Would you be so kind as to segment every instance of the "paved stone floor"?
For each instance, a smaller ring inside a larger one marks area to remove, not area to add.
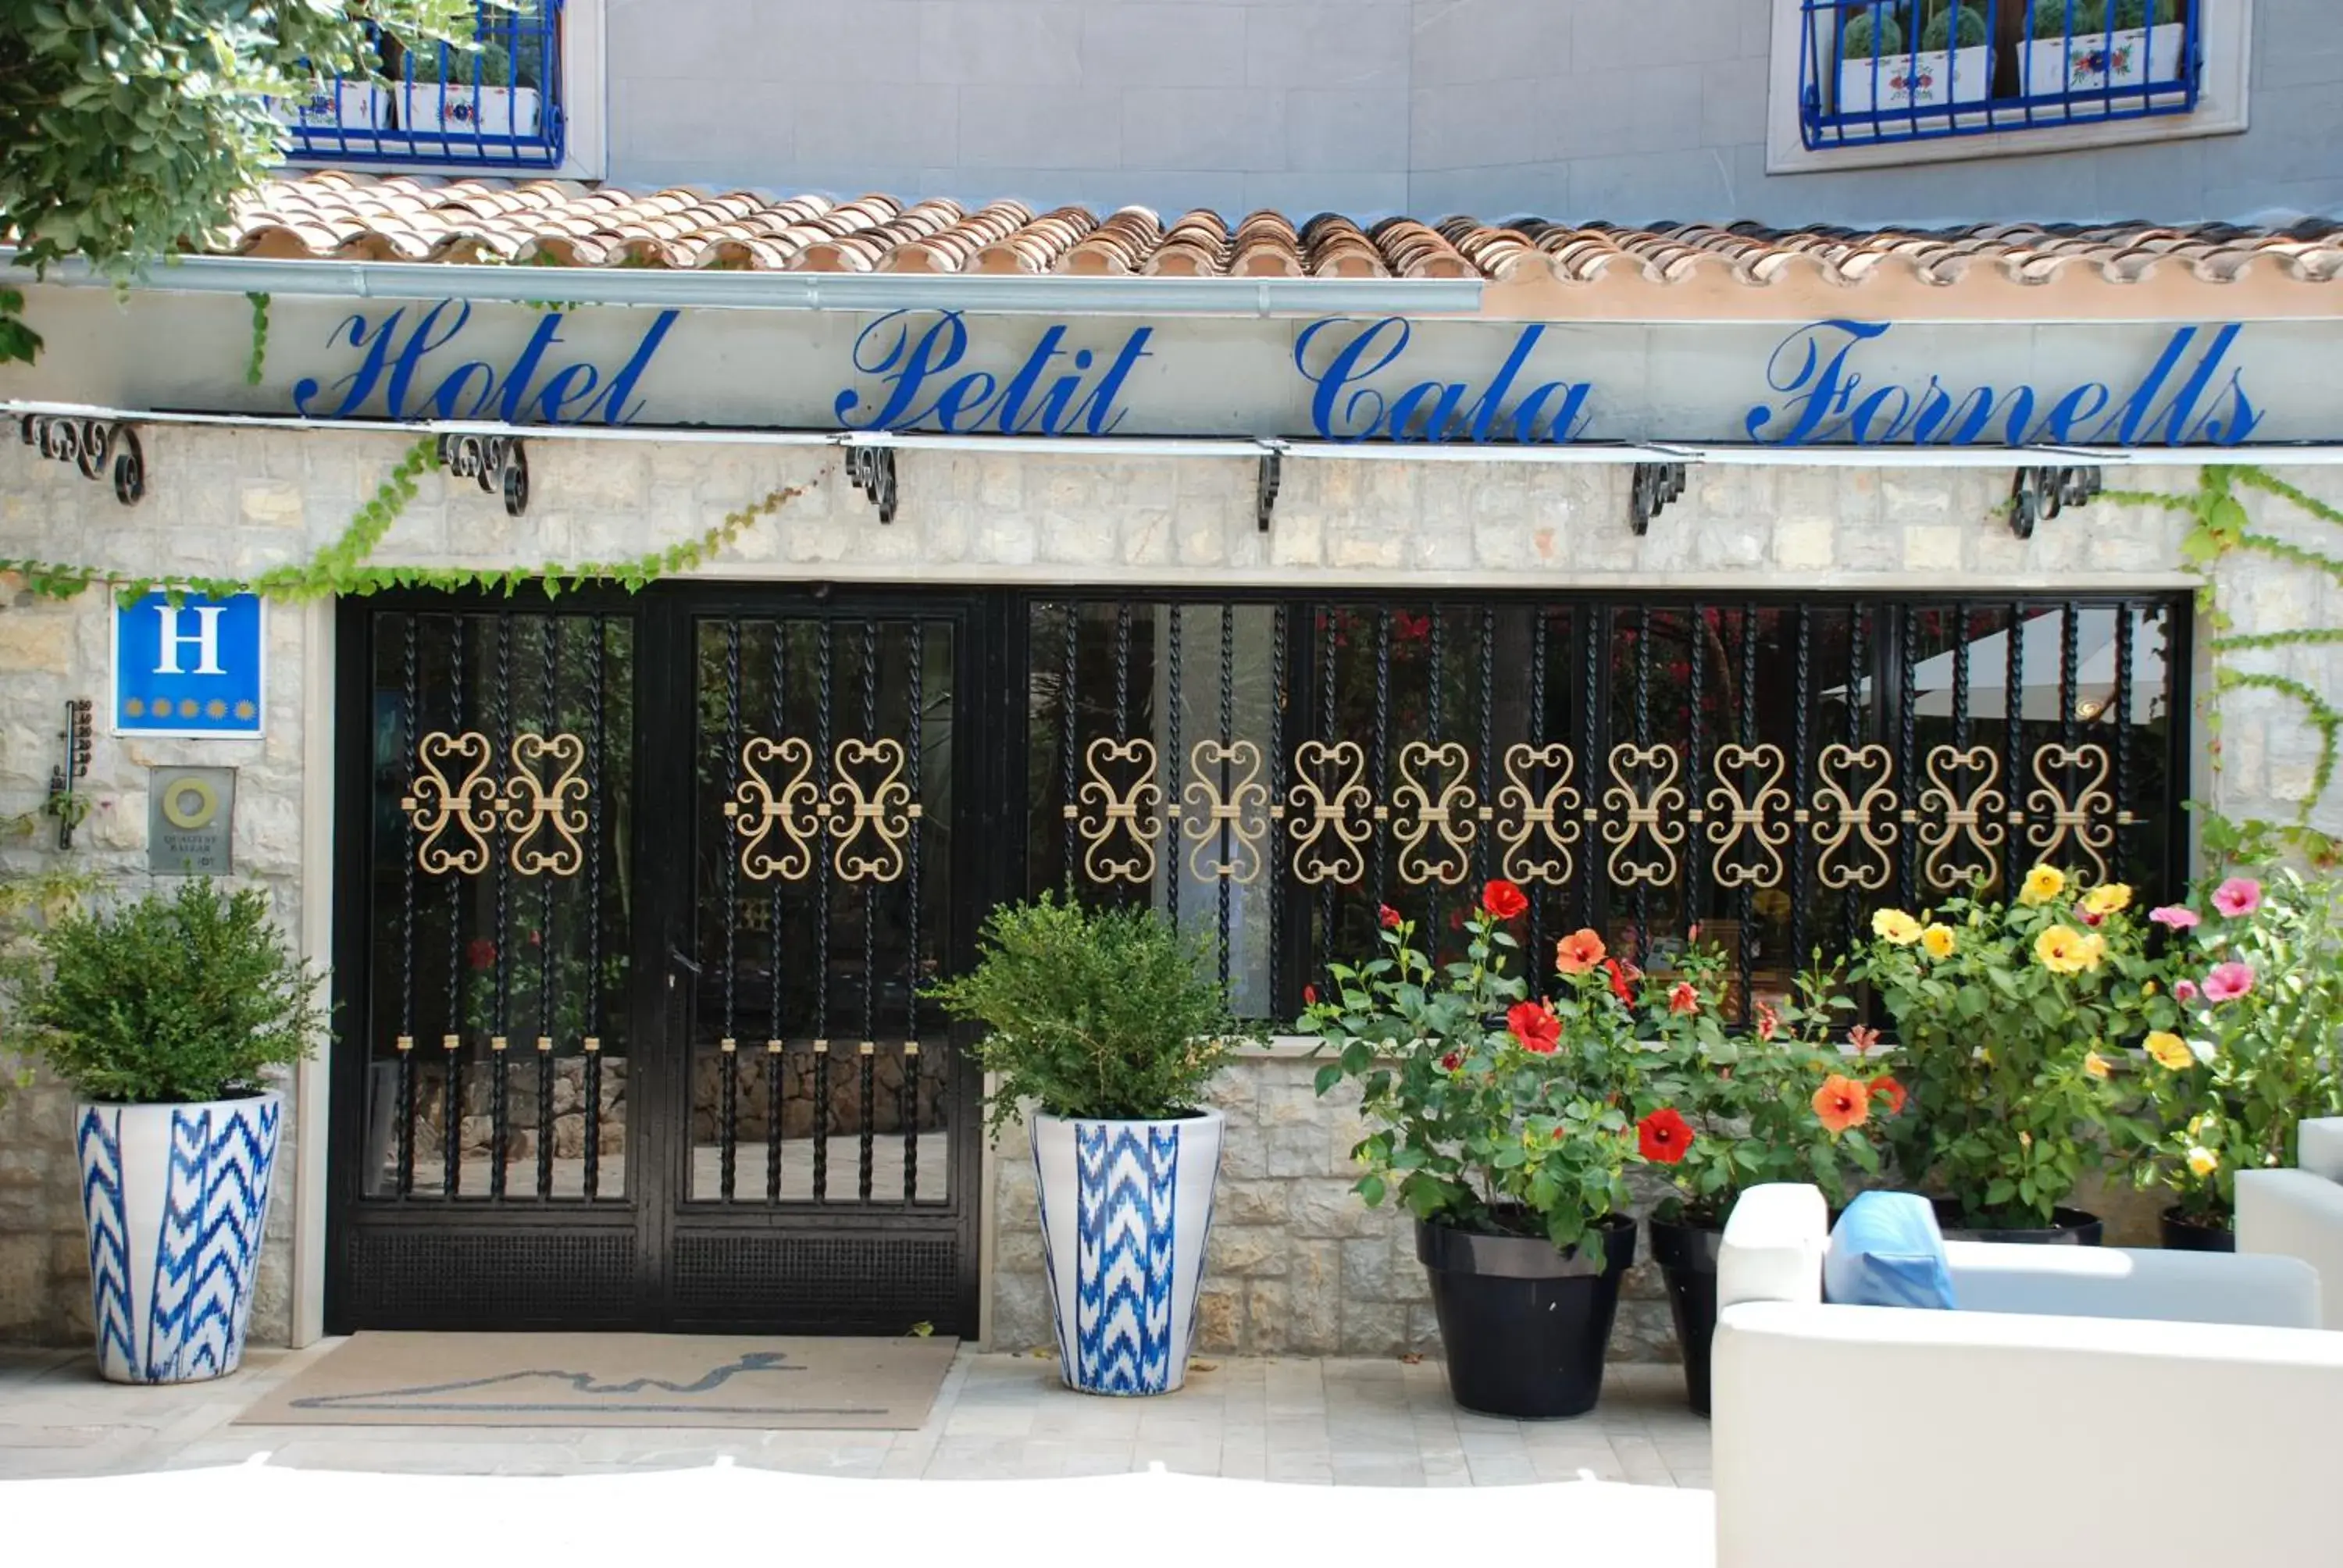
[[[0,1479],[107,1475],[237,1463],[266,1452],[270,1465],[330,1470],[482,1474],[565,1474],[706,1466],[725,1456],[741,1465],[833,1476],[943,1479],[1042,1479],[1145,1470],[1158,1462],[1172,1472],[1324,1486],[1515,1485],[1593,1479],[1657,1487],[1707,1489],[1711,1470],[1707,1424],[1686,1410],[1676,1368],[1613,1367],[1599,1410],[1575,1421],[1521,1423],[1458,1411],[1435,1362],[1212,1359],[1200,1362],[1179,1394],[1144,1401],[1094,1398],[1065,1391],[1051,1360],[961,1351],[923,1428],[911,1432],[541,1429],[249,1427],[230,1422],[263,1392],[340,1342],[330,1341],[298,1352],[253,1351],[234,1379],[173,1388],[119,1388],[98,1382],[86,1354],[0,1350]]]

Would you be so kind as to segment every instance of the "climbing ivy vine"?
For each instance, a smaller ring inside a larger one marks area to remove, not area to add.
[[[2240,489],[2258,491],[2289,504],[2311,518],[2343,530],[2343,511],[2257,467],[2217,465],[2200,469],[2197,489],[2186,494],[2108,490],[2106,500],[2158,507],[2186,514],[2191,524],[2180,545],[2182,558],[2203,577],[2197,598],[2214,662],[2213,710],[2207,715],[2217,769],[2220,756],[2218,699],[2230,691],[2256,689],[2278,693],[2300,706],[2321,744],[2309,790],[2291,825],[2271,825],[2271,830],[2322,868],[2343,862],[2343,842],[2311,827],[2310,819],[2333,780],[2343,749],[2343,709],[2307,682],[2277,673],[2236,669],[2223,657],[2241,652],[2343,644],[2343,628],[2309,627],[2240,634],[2219,599],[2211,572],[2221,559],[2241,550],[2323,575],[2343,585],[2343,558],[2253,529]]]
[[[827,477],[827,468],[805,483],[776,487],[699,533],[642,556],[621,559],[491,568],[379,564],[371,558],[416,494],[420,475],[438,463],[437,438],[424,437],[409,447],[339,536],[305,561],[282,565],[251,577],[154,576],[114,567],[0,557],[0,574],[14,574],[34,595],[69,599],[100,583],[113,588],[119,603],[131,604],[159,588],[176,597],[189,592],[216,598],[247,591],[288,603],[336,595],[361,597],[393,588],[481,589],[511,595],[532,586],[550,598],[589,584],[614,583],[636,592],[655,580],[696,568],[735,542],[744,529],[788,504]]]

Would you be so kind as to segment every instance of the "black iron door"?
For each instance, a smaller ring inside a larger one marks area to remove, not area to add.
[[[613,1327],[720,1331],[974,1333],[976,1325],[977,1073],[920,988],[963,956],[1004,871],[976,859],[988,825],[967,803],[1003,798],[976,769],[1005,754],[963,686],[997,641],[972,599],[861,600],[764,592],[716,598],[678,591],[540,601],[388,596],[348,608],[341,628],[336,1057],[328,1329]]]
[[[998,873],[980,860],[990,837],[977,767],[994,747],[970,689],[985,634],[976,599],[764,592],[680,601],[661,666],[673,671],[653,731],[661,802],[647,838],[675,900],[663,912],[667,1040],[674,1042],[664,1169],[662,1320],[679,1328],[772,1327],[842,1332],[976,1332],[977,1078],[943,1016],[920,993],[967,951]]]

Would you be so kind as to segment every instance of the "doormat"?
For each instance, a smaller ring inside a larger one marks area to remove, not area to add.
[[[913,1430],[923,1425],[958,1343],[948,1338],[762,1338],[597,1333],[447,1333],[360,1332],[234,1419],[244,1425],[578,1427]]]

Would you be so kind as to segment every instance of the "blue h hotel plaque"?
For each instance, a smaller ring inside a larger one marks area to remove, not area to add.
[[[116,607],[113,729],[115,734],[250,739],[262,736],[264,707],[264,620],[262,602],[256,594],[238,594],[219,601],[187,593],[176,607],[158,590],[128,608]]]

